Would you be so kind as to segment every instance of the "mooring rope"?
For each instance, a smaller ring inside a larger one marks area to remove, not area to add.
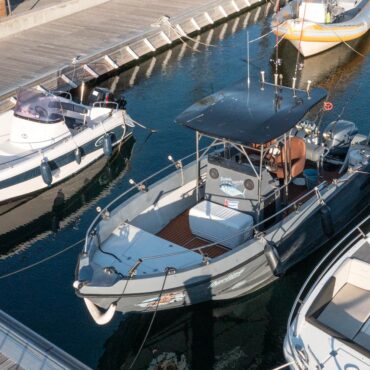
[[[286,363],[277,367],[272,369],[273,370],[279,370],[284,369],[291,365],[296,364],[296,361],[293,361]]]
[[[167,267],[166,269],[164,278],[160,293],[158,297],[157,303],[151,320],[143,340],[138,351],[129,368],[130,369],[132,369],[136,362],[141,352],[149,334],[155,318],[157,313],[160,302],[163,292],[168,274],[169,274],[170,269]]]
[[[342,39],[340,35],[335,32],[334,30],[329,28],[329,30],[333,32],[341,41],[343,43],[350,49],[357,54],[362,57],[365,58],[365,55],[364,55],[356,50],[351,46],[344,40]]]
[[[30,269],[34,267],[50,260],[62,254],[75,247],[84,241],[85,239],[83,238],[75,243],[52,255],[45,258],[32,264],[14,271],[4,275],[0,276],[0,280],[17,274]]]

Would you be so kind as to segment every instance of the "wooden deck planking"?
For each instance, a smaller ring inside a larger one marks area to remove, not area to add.
[[[176,19],[188,19],[192,16],[196,17],[199,24],[204,25],[204,11],[210,9],[210,14],[214,14],[216,5],[223,4],[232,0],[110,0],[109,2],[89,8],[83,11],[30,29],[0,40],[0,100],[13,94],[16,88],[23,85],[36,84],[46,78],[55,79],[57,71],[67,66],[71,67],[72,59],[78,55],[86,59],[93,58],[116,45],[118,51],[118,44],[122,47],[134,38],[143,38],[145,34],[157,34],[161,30],[150,26],[162,16],[166,15],[170,16],[172,21]],[[128,61],[133,58],[128,55],[128,59],[123,57],[123,61]],[[252,5],[260,0],[251,0]],[[216,21],[219,17],[212,16]],[[224,8],[228,9],[229,3]],[[194,31],[193,27],[189,32]]]
[[[188,218],[189,220],[189,212],[188,210],[183,213],[170,222],[165,228],[160,231],[157,235],[158,236],[169,241],[182,246],[188,249],[198,248],[206,245],[211,244],[211,242],[197,237],[191,233]],[[228,251],[229,249],[223,246],[219,245],[215,245],[210,247],[205,248],[196,252],[203,254],[207,254],[210,258],[216,257]]]

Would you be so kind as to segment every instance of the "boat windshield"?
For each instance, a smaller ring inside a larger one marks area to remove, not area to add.
[[[47,92],[39,91],[35,89],[29,88],[27,89],[20,89],[17,94],[17,102],[14,111],[15,116],[38,122],[45,123],[54,123],[62,121],[63,119],[61,108],[57,107],[55,103],[59,98],[54,95]]]

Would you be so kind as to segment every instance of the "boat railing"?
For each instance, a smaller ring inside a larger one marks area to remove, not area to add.
[[[127,195],[132,193],[136,190],[140,190],[145,188],[147,183],[152,183],[155,178],[174,167],[175,171],[180,170],[182,173],[183,169],[184,163],[188,164],[191,163],[191,159],[195,160],[196,156],[196,151],[176,161],[171,161],[171,163],[137,183],[133,183],[132,186],[125,191],[113,200],[106,206],[102,209],[100,211],[91,224],[87,231],[85,239],[85,243],[83,253],[88,253],[88,246],[90,245],[90,241],[96,237],[97,233],[96,229],[99,223],[105,216],[108,213],[113,209],[114,209],[117,203],[122,201]],[[199,150],[199,153],[203,153],[208,148],[206,147]],[[176,165],[181,162],[181,166]]]
[[[52,94],[57,96],[65,98],[72,101],[73,100],[72,98],[72,94],[69,92],[67,91],[57,90],[55,91],[51,91]]]
[[[104,101],[97,101],[93,103],[92,107],[95,108],[103,108],[112,109],[117,111],[119,107],[119,105],[117,102],[109,101],[108,102]]]
[[[65,133],[55,138],[47,140],[45,141],[49,141],[54,140],[51,144],[41,148],[37,148],[35,149],[31,148],[31,152],[28,153],[22,156],[17,157],[7,161],[0,164],[0,168],[3,167],[7,166],[8,167],[12,167],[16,162],[24,160],[26,158],[31,157],[37,154],[43,155],[44,152],[51,149],[56,145],[62,143],[63,141],[67,141],[71,139],[72,135],[68,136],[65,136]],[[34,142],[31,144],[39,144],[43,142],[44,141],[39,141],[41,142]],[[59,139],[57,138],[62,137]]]
[[[363,229],[364,226],[369,223],[370,219],[370,215],[369,215],[359,223],[334,245],[315,267],[306,280],[300,290],[293,304],[287,323],[287,342],[289,346],[290,352],[298,366],[302,369],[306,369],[306,364],[302,363],[302,359],[292,341],[292,333],[295,337],[297,334],[297,322],[293,324],[294,320],[298,315],[303,305],[324,276],[341,257],[360,239],[366,237],[365,231]],[[350,238],[352,238],[348,244],[340,250],[340,252],[329,262],[327,262],[332,255]],[[323,267],[326,262],[328,264],[323,268]]]
[[[139,182],[132,182],[132,186],[104,207],[95,218],[87,231],[85,239],[85,244],[83,250],[83,254],[88,254],[89,250],[90,242],[93,243],[99,233],[98,225],[100,221],[107,218],[107,217],[116,206],[120,202],[126,197],[134,191],[147,190],[147,185],[154,182],[153,180],[159,175],[175,166],[175,171],[178,170],[183,171],[183,161],[190,161],[197,153],[193,153],[177,161],[170,161],[173,162]],[[306,192],[301,196],[283,208],[279,210],[272,215],[260,221],[247,229],[242,230],[235,234],[229,236],[223,240],[207,244],[203,246],[191,249],[192,250],[186,249],[183,251],[177,252],[174,254],[182,254],[197,251],[201,252],[205,249],[216,245],[234,238],[240,234],[253,230],[255,235],[260,235],[259,229],[266,223],[271,221],[281,214],[284,214],[291,209],[297,210],[301,204],[301,202],[309,196],[316,195],[318,202],[323,203],[321,192],[325,187],[326,189],[328,183],[324,181],[312,189]],[[164,256],[152,256],[148,258],[159,258]],[[207,150],[207,147],[199,151],[202,153]],[[181,166],[176,165],[181,162]],[[97,239],[99,242],[100,238]]]

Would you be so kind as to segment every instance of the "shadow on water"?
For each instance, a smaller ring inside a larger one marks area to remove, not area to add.
[[[313,85],[319,85],[325,88],[330,92],[337,87],[339,80],[342,84],[351,79],[354,73],[358,72],[362,64],[365,63],[366,57],[370,49],[370,32],[363,37],[355,41],[351,42],[350,47],[343,43],[329,50],[309,58],[304,59],[300,58],[298,62],[302,64],[297,69],[297,86],[304,89],[307,85],[307,81],[311,80]],[[281,58],[281,65],[278,70],[283,76],[283,84],[290,86],[292,83],[292,79],[295,75],[295,69],[297,58],[297,50],[290,42],[283,40],[280,45],[279,50],[279,58]],[[270,59],[275,60],[275,54],[273,54]],[[357,51],[358,53],[354,52],[351,48]]]
[[[0,218],[0,258],[6,258],[38,240],[44,238],[51,233],[56,233],[67,225],[78,222],[86,206],[99,200],[113,182],[123,176],[129,160],[134,143],[133,136],[114,151],[111,158],[102,157],[78,174],[55,186],[38,194],[0,206],[1,211]]]

